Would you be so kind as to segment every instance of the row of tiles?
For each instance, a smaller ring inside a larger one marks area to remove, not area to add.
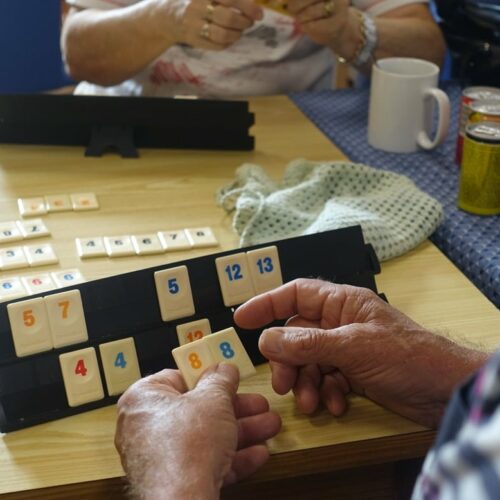
[[[7,309],[16,355],[22,357],[54,349],[88,341],[88,335],[81,295],[78,289],[71,290],[7,304]],[[257,294],[270,290],[282,284],[282,278],[278,252],[275,245],[259,249],[216,258],[215,263],[224,304],[228,307],[242,303]],[[196,314],[187,266],[178,266],[154,272],[154,279],[162,320],[166,322],[189,317]],[[76,278],[78,277],[66,272],[66,277]],[[204,331],[201,325],[197,325],[199,331]],[[179,344],[184,341],[179,337]]]
[[[49,195],[41,197],[21,198],[17,199],[19,212],[22,217],[30,217],[42,215],[52,212],[75,211],[80,211],[95,210],[99,208],[99,204],[96,195],[93,193],[89,192],[87,193],[64,194],[54,195]]]
[[[69,406],[74,407],[103,399],[105,396],[99,368],[99,357],[101,361],[106,383],[107,392],[108,396],[116,396],[121,394],[133,383],[141,377],[141,374],[134,339],[131,337],[101,344],[97,353],[94,347],[90,347],[62,354],[58,356]],[[255,374],[255,369],[234,328],[229,328],[206,336],[201,339],[179,347],[172,351],[172,355],[186,382],[188,388],[194,387],[202,372],[210,366],[220,362],[230,362],[239,368],[241,380]]]
[[[9,221],[0,223],[0,244],[8,243],[22,240],[48,236],[51,234],[49,230],[41,219],[32,219],[34,220],[22,221],[20,220],[16,221]]]
[[[2,271],[22,268],[43,266],[58,263],[59,260],[51,244],[45,243],[43,244],[18,246],[12,247],[0,248],[0,270]]]

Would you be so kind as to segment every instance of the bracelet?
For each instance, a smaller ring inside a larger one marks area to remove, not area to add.
[[[353,57],[349,60],[339,56],[338,59],[340,63],[349,63],[356,67],[360,67],[367,63],[371,58],[377,44],[377,31],[375,23],[372,18],[372,17],[358,10],[357,11],[360,22],[360,31],[361,39],[357,46]]]

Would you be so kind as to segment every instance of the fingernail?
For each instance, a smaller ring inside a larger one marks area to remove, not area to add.
[[[259,346],[260,350],[264,353],[277,355],[282,352],[282,331],[274,329],[269,329],[263,331],[259,341]]]

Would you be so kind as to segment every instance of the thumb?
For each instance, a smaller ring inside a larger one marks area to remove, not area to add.
[[[308,364],[316,364],[333,365],[339,367],[342,363],[342,359],[351,343],[352,324],[329,330],[314,328],[286,327],[265,329],[259,340],[259,348],[262,354],[269,360],[292,366],[300,366]]]
[[[202,374],[194,390],[203,392],[216,390],[229,396],[232,398],[236,394],[239,383],[239,371],[236,366],[228,363],[220,363],[209,368]]]

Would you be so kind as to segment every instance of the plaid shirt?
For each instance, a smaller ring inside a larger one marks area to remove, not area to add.
[[[455,393],[449,405],[435,444],[427,456],[421,473],[416,483],[412,499],[452,499],[475,500],[500,498],[500,351],[475,375]]]

